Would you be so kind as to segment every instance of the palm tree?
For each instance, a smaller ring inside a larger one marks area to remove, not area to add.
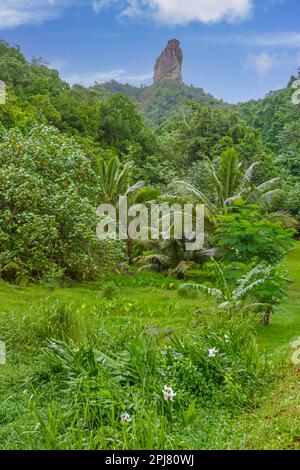
[[[211,200],[202,192],[190,184],[183,181],[177,181],[176,184],[180,185],[184,190],[192,194],[205,205],[210,214],[214,215],[221,212],[226,212],[235,200],[242,199],[260,205],[262,209],[266,210],[270,208],[276,199],[282,194],[282,190],[278,186],[280,182],[280,178],[276,178],[266,181],[261,184],[256,186],[253,181],[254,170],[260,163],[255,161],[247,170],[243,172],[241,163],[238,154],[234,148],[228,148],[222,153],[220,163],[217,168],[209,158],[204,159],[207,163],[213,183],[215,192],[215,201]]]
[[[116,206],[120,196],[128,196],[138,191],[144,186],[144,182],[140,181],[131,186],[133,167],[132,162],[126,162],[123,166],[117,157],[113,157],[107,161],[103,159],[99,159],[97,163],[97,173],[100,179],[101,193],[100,198],[102,203],[112,204],[112,205]]]
[[[149,270],[161,272],[165,270],[169,270],[173,274],[179,279],[184,279],[185,272],[192,267],[194,263],[191,258],[192,258],[193,254],[185,250],[185,240],[177,240],[173,238],[162,240],[144,242],[144,248],[152,248],[153,253],[140,256],[135,260],[140,267],[139,271]],[[153,249],[155,245],[156,250]]]
[[[137,204],[145,204],[151,202],[158,197],[159,191],[153,188],[144,186],[144,182],[140,181],[132,185],[133,166],[132,162],[127,162],[122,165],[117,157],[113,157],[107,161],[100,159],[97,163],[97,171],[100,181],[101,190],[100,199],[101,203],[106,204],[111,204],[118,209],[119,196],[127,196],[128,207]],[[127,233],[127,255],[129,264],[132,264],[133,250],[133,241]]]

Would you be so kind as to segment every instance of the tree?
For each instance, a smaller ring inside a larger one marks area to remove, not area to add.
[[[99,176],[100,192],[100,202],[106,204],[112,204],[116,209],[120,196],[126,196],[128,207],[129,207],[135,204],[141,204],[148,203],[158,197],[159,191],[153,188],[144,186],[144,181],[139,181],[132,185],[132,178],[134,167],[132,162],[127,162],[122,165],[117,157],[113,157],[106,161],[103,159],[98,159],[97,172]],[[133,241],[127,233],[127,252],[129,264],[132,262],[133,250]]]
[[[231,147],[223,151],[219,162],[212,162],[208,159],[206,159],[214,189],[214,200],[209,199],[204,193],[190,184],[183,181],[177,181],[176,184],[182,187],[185,191],[190,193],[198,199],[201,203],[205,204],[211,214],[226,213],[234,201],[239,199],[258,204],[264,209],[269,209],[277,198],[281,196],[282,191],[278,186],[280,182],[280,178],[275,178],[264,182],[258,185],[253,184],[254,169],[261,163],[257,162],[252,163],[250,167],[243,171],[237,151]]]
[[[133,185],[131,185],[133,167],[133,162],[126,162],[123,166],[117,157],[111,157],[107,162],[103,159],[98,159],[97,166],[97,173],[99,177],[100,188],[100,199],[101,203],[107,203],[116,206],[120,196],[127,196],[135,192],[143,187],[144,183],[141,181]]]
[[[142,115],[138,113],[135,104],[122,94],[113,94],[101,102],[99,112],[99,128],[101,135],[101,139],[107,146],[115,148],[119,155],[126,155],[131,154],[131,158],[135,161],[141,161],[148,155],[153,153],[155,142],[153,134],[145,126],[143,120]]]
[[[216,215],[214,219],[215,223],[215,229],[211,239],[212,244],[218,248],[220,254],[226,262],[258,263],[262,261],[271,264],[275,264],[282,260],[285,255],[293,246],[293,236],[295,232],[293,229],[286,229],[280,221],[269,220],[260,212],[258,207],[254,205],[248,205],[241,203],[237,203],[233,205],[232,210],[228,213]]]
[[[99,243],[96,238],[96,230],[97,220],[95,212],[97,195],[99,191],[96,175],[89,161],[75,142],[55,129],[44,126],[36,126],[27,135],[16,129],[7,131],[2,128],[0,134],[0,275],[4,278],[22,283],[39,278],[58,271],[71,278],[82,279],[94,276],[100,269]]]
[[[192,253],[185,250],[185,240],[177,240],[171,237],[170,239],[162,240],[155,242],[148,242],[144,243],[144,247],[148,247],[152,249],[151,253],[141,255],[135,260],[140,267],[139,271],[150,270],[160,272],[168,270],[179,279],[184,279],[185,272],[195,264],[192,259],[193,255]]]

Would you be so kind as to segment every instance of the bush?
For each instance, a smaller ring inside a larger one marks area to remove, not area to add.
[[[263,261],[270,264],[275,264],[281,261],[289,250],[293,245],[293,236],[295,232],[293,229],[287,229],[279,222],[274,222],[259,212],[259,210],[256,206],[250,205],[245,206],[241,205],[236,205],[229,213],[216,216],[216,229],[213,237],[213,242],[219,249],[222,254],[225,262],[235,262],[249,264],[258,264]]]
[[[59,287],[61,283],[64,276],[64,270],[62,269],[53,269],[53,270],[49,272],[44,274],[41,280],[40,284],[47,289],[52,290],[54,290]]]
[[[105,299],[112,300],[115,296],[117,292],[117,288],[115,284],[114,283],[110,283],[103,287],[102,294]]]
[[[173,338],[172,345],[167,349],[165,371],[168,378],[165,380],[171,380],[181,389],[195,396],[202,405],[220,401],[221,405],[236,406],[246,405],[253,398],[252,392],[262,386],[264,381],[267,377],[266,363],[260,356],[256,339],[252,330],[251,323],[246,320],[236,320],[225,323],[220,322],[219,326],[216,325],[214,329],[202,328],[192,334],[188,334],[183,340]]]
[[[99,256],[97,252],[99,244],[96,238],[96,220],[95,210],[98,191],[96,176],[90,163],[76,143],[71,139],[59,133],[56,129],[43,126],[35,126],[27,136],[17,129],[7,131],[2,128],[0,134],[0,264],[0,274],[3,278],[21,283],[45,276],[52,272],[64,271],[66,276],[78,279],[84,279],[95,274],[99,266]]]

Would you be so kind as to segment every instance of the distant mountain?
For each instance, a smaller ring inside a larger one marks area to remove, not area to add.
[[[221,101],[217,100],[211,95],[207,93],[201,88],[196,88],[174,80],[163,80],[149,87],[142,87],[138,88],[127,84],[123,84],[113,81],[100,85],[96,85],[97,88],[101,88],[105,93],[120,93],[125,95],[137,103],[138,108],[146,117],[151,125],[157,125],[179,114],[184,113],[187,108],[187,101],[191,100],[198,103],[217,105],[225,104]]]
[[[212,95],[205,93],[203,89],[184,84],[182,77],[183,53],[178,39],[171,39],[157,59],[154,68],[154,85],[147,87],[134,87],[128,84],[122,84],[113,80],[102,85],[96,85],[97,88],[101,87],[104,92],[115,93],[122,93],[137,103],[139,109],[147,118],[151,125],[157,125],[179,114],[184,113],[187,108],[186,103],[190,100],[198,103],[211,104],[222,104],[222,101],[217,101]]]

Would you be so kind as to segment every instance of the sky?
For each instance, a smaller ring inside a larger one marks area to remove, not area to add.
[[[200,87],[217,98],[234,103],[262,97],[271,90],[275,90],[286,86],[291,75],[295,75],[300,64],[300,0],[0,0],[0,38],[12,44],[18,44],[27,58],[41,57],[60,72],[61,77],[72,84],[77,83],[87,85],[112,79],[137,86],[151,84],[155,61],[169,39],[176,38],[180,40],[184,55],[183,77],[186,84]]]

